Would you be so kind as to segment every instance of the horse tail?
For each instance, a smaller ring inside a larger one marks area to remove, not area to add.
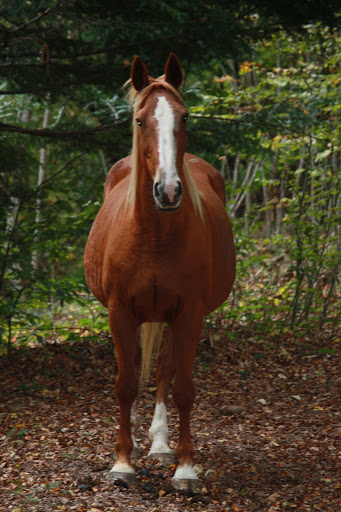
[[[154,322],[147,322],[141,325],[140,334],[140,341],[142,354],[141,358],[140,381],[140,386],[142,389],[149,379],[151,366],[153,360],[155,361],[158,355],[162,340],[163,336],[164,327],[164,323]]]

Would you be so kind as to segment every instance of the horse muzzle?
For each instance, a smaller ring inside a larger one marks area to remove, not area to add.
[[[164,181],[160,181],[154,182],[153,189],[153,194],[157,208],[163,211],[172,211],[177,210],[180,206],[183,192],[183,188],[182,183],[180,179],[176,179],[173,183],[167,183]]]

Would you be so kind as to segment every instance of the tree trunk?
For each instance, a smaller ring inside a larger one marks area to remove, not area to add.
[[[269,199],[266,182],[265,184],[266,179],[265,175],[264,166],[262,166],[262,182],[263,200],[265,211],[265,237],[270,237],[271,231],[271,220],[269,206],[268,208]]]
[[[282,222],[285,206],[285,202],[284,204],[283,200],[285,197],[286,192],[286,188],[287,168],[286,159],[285,159],[283,172],[284,170],[284,175],[282,174],[280,182],[280,195],[276,210],[276,231],[278,235],[281,232]]]
[[[45,179],[46,164],[47,158],[47,147],[43,146],[40,150],[39,165],[37,185],[38,195],[37,194],[36,213],[35,220],[36,228],[39,224],[41,219],[41,192],[40,188]],[[49,108],[50,107],[46,107],[44,114],[43,124],[42,129],[47,129],[50,123],[51,112]],[[38,253],[37,248],[35,248],[32,255],[32,265],[35,271],[37,272],[39,264],[39,257]]]

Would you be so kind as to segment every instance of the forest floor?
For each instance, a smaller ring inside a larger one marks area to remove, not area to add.
[[[80,341],[70,345],[48,344],[44,347],[18,350],[9,361],[5,356],[0,359],[1,384],[0,423],[0,511],[19,512],[75,511],[80,512],[125,512],[130,510],[156,512],[179,511],[263,511],[272,512],[285,510],[335,512],[341,510],[341,407],[340,339],[333,330],[297,339],[288,336],[275,340],[256,341],[250,332],[235,332],[234,339],[227,341],[225,333],[216,333],[213,347],[205,340],[200,342],[195,366],[196,400],[192,415],[192,433],[196,451],[195,462],[200,480],[201,492],[177,492],[170,485],[175,466],[163,466],[156,461],[148,461],[148,431],[155,405],[155,382],[151,381],[148,388],[139,397],[138,412],[140,419],[137,438],[143,455],[134,462],[138,481],[135,487],[125,488],[107,480],[106,476],[114,461],[114,444],[117,433],[118,409],[114,391],[114,385],[117,369],[110,340],[98,345]],[[171,446],[175,448],[178,426],[178,416],[171,400],[169,420]]]

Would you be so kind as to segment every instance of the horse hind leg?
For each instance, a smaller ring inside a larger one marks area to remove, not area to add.
[[[175,369],[174,365],[173,348],[173,337],[169,326],[166,332],[165,340],[162,346],[158,357],[157,366],[157,387],[156,404],[153,418],[151,426],[149,430],[149,438],[152,443],[148,456],[149,458],[158,460],[165,463],[169,464],[175,461],[174,451],[169,448],[168,441],[168,432],[167,415],[168,395],[171,382],[173,378]]]
[[[136,407],[136,403],[134,400],[131,410],[131,423],[132,437],[133,447],[131,455],[131,458],[138,458],[140,455],[140,451],[139,447],[137,443],[136,436],[137,424],[138,424]]]

